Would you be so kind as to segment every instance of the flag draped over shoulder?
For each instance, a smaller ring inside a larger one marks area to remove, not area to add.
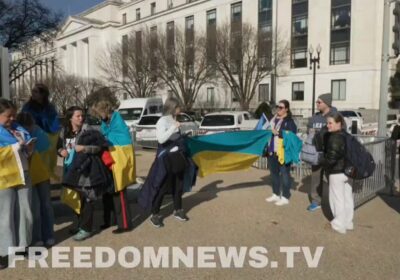
[[[264,149],[272,137],[272,132],[264,130],[253,130],[251,131],[228,132],[202,136],[193,137],[188,139],[188,147],[192,158],[198,167],[199,169],[199,175],[202,177],[210,174],[248,169],[259,157],[263,155]]]
[[[20,149],[20,145],[17,143],[12,145],[4,146],[0,147],[0,190],[12,187],[20,186],[25,184],[24,172],[18,150]]]
[[[117,111],[112,114],[111,120],[109,124],[102,122],[101,129],[102,133],[107,139],[109,143],[109,150],[114,162],[112,166],[113,177],[114,179],[115,191],[117,192],[136,182],[136,175],[134,150],[128,126],[125,123],[121,116]]]

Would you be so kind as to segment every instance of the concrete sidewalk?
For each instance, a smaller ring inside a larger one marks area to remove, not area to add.
[[[49,269],[27,269],[27,261],[19,262],[16,268],[0,272],[1,279],[152,279],[386,279],[399,279],[400,271],[400,198],[379,197],[364,205],[355,212],[355,230],[343,236],[325,228],[327,221],[321,210],[311,214],[306,211],[308,204],[307,195],[301,191],[293,191],[289,206],[279,207],[265,202],[265,198],[271,194],[270,179],[267,172],[253,168],[247,171],[213,175],[199,179],[193,192],[185,194],[183,204],[191,220],[186,223],[179,222],[171,216],[172,206],[169,199],[162,210],[162,214],[166,216],[164,229],[157,229],[142,217],[136,217],[134,230],[130,233],[116,236],[111,233],[112,229],[108,229],[81,243],[75,243],[67,233],[74,217],[70,215],[58,219],[56,224],[58,246],[106,246],[119,249],[125,246],[133,246],[141,250],[144,246],[164,247],[178,246],[185,251],[186,247],[209,246],[242,247],[262,246],[268,249],[268,259],[279,263],[277,268],[266,267],[261,269],[251,268],[246,261],[244,268],[222,268],[218,261],[216,269],[204,268],[166,268],[143,268],[143,263],[131,270],[118,266],[108,269]],[[280,252],[280,246],[310,246],[312,255],[318,245],[324,247],[318,268],[308,268],[303,254],[295,254],[293,268],[286,268],[286,255]],[[145,176],[155,155],[150,151],[139,151],[137,157],[139,176]],[[62,206],[56,204],[57,216],[67,214]],[[131,204],[132,210],[136,214],[140,213],[136,204]],[[100,220],[97,224],[101,224],[101,211],[95,214]]]

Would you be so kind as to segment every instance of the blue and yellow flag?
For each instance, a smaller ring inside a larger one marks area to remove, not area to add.
[[[47,163],[48,156],[51,145],[49,139],[48,134],[43,131],[39,126],[35,126],[34,130],[32,131],[31,136],[37,139],[35,146],[35,150],[30,161],[29,173],[32,181],[32,185],[34,186],[39,183],[49,180],[51,172],[51,167]]]
[[[272,136],[272,132],[264,130],[254,130],[250,131],[228,132],[202,136],[198,136],[188,139],[188,147],[192,158],[198,167],[199,169],[199,175],[202,177],[211,174],[248,169],[259,157],[263,155],[264,149],[269,142]]]
[[[21,145],[17,144],[7,145],[9,146],[0,147],[0,190],[12,187],[20,186],[25,184],[25,179],[21,161],[18,151]]]
[[[124,190],[128,186],[136,182],[135,156],[131,138],[128,126],[125,123],[121,116],[118,112],[114,112],[112,116],[109,124],[102,122],[101,131],[108,141],[109,143],[109,150],[112,157],[115,162],[112,167],[113,178],[116,192]]]

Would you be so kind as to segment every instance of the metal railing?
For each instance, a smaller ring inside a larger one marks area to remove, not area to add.
[[[355,207],[357,207],[365,203],[373,198],[380,192],[387,191],[392,195],[394,191],[395,179],[396,153],[396,142],[389,138],[381,137],[374,137],[359,135],[357,137],[360,141],[372,155],[376,164],[376,168],[372,176],[363,180],[350,180],[350,184],[353,186]],[[291,174],[296,180],[301,181],[306,177],[311,175],[311,166],[303,162],[292,165]],[[253,166],[260,169],[267,169],[267,158],[261,156],[254,164]]]

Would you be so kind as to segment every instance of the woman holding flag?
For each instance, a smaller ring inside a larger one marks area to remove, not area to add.
[[[51,201],[50,188],[50,175],[43,159],[43,155],[47,152],[50,147],[48,136],[40,127],[36,125],[32,116],[28,113],[21,112],[17,116],[17,123],[24,127],[36,140],[35,144],[35,148],[30,161],[29,171],[32,183],[32,199],[33,229],[32,244],[35,246],[45,246],[50,247],[55,244],[54,233],[54,213]]]
[[[272,178],[272,184],[273,192],[272,196],[266,199],[267,202],[275,202],[276,205],[281,206],[289,203],[291,185],[290,172],[290,166],[291,164],[284,160],[282,155],[286,155],[284,150],[285,148],[283,144],[284,132],[289,131],[296,135],[297,131],[297,127],[292,118],[292,114],[290,110],[290,103],[286,100],[280,100],[277,106],[277,114],[270,120],[270,125],[273,135],[267,150],[268,164]],[[281,184],[283,189],[281,190]],[[300,149],[301,151],[301,144]]]
[[[50,93],[48,88],[45,84],[37,83],[33,88],[31,97],[29,101],[25,103],[21,111],[23,112],[30,113],[34,119],[36,124],[44,131],[48,134],[48,136],[50,143],[50,147],[43,156],[51,177],[58,178],[54,173],[55,168],[57,159],[56,147],[58,138],[58,134],[60,130],[61,126],[58,119],[58,114],[54,105],[49,101]]]
[[[100,117],[102,121],[101,126],[101,132],[108,141],[109,149],[113,163],[111,167],[114,184],[114,192],[108,195],[106,194],[103,199],[104,207],[104,224],[103,228],[110,226],[110,216],[113,207],[117,223],[117,229],[113,230],[114,235],[130,231],[132,228],[131,216],[128,205],[126,188],[131,184],[135,183],[136,179],[135,170],[135,159],[133,147],[129,129],[120,115],[116,110],[119,105],[118,100],[113,92],[108,88],[102,88],[92,93],[88,98],[88,101],[94,114]]]
[[[16,110],[15,106],[9,101],[4,99],[0,99],[0,211],[1,215],[0,224],[0,231],[1,235],[0,242],[0,269],[6,268],[8,264],[8,251],[9,247],[18,247],[24,250],[31,244],[32,234],[32,224],[33,220],[32,216],[31,207],[32,192],[29,171],[29,166],[28,159],[33,151],[34,141],[26,130],[15,122]]]

